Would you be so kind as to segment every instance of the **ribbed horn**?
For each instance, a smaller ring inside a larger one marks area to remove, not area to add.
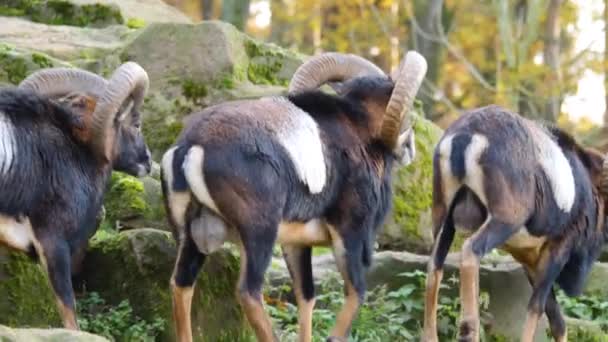
[[[600,191],[604,196],[608,196],[608,152],[604,157],[602,168],[601,177]]]
[[[98,101],[92,119],[92,143],[94,147],[105,159],[109,163],[112,159],[112,152],[115,133],[113,127],[113,121],[118,111],[126,99],[131,97],[136,108],[142,104],[149,85],[149,79],[147,74],[143,68],[134,62],[126,62],[115,71],[109,80],[105,92]]]
[[[74,91],[78,91],[86,93],[98,98],[103,94],[107,85],[107,81],[103,78],[91,72],[80,69],[67,68],[63,67],[43,69],[33,73],[23,80],[17,88],[34,91],[40,94],[53,97],[64,95]]]
[[[361,57],[355,55],[332,52],[328,52],[311,58],[300,66],[293,75],[289,85],[289,92],[300,92],[306,90],[316,89],[327,82],[332,81],[344,81],[358,76],[371,75],[385,76],[385,74],[381,69],[371,62]]]
[[[383,121],[380,135],[382,140],[387,146],[394,147],[400,133],[410,127],[402,124],[407,120],[415,97],[426,73],[427,65],[425,58],[415,51],[409,51],[406,55],[399,71],[398,76],[395,80],[395,85],[388,104],[386,108],[386,113]]]

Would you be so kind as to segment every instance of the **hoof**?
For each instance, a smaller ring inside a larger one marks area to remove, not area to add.
[[[421,338],[420,342],[437,342],[439,341],[437,336],[429,336],[423,335]]]

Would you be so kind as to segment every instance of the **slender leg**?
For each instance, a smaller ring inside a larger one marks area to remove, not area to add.
[[[459,330],[459,341],[479,341],[479,314],[478,310],[479,274],[479,266],[480,260],[483,256],[494,248],[501,245],[509,239],[516,231],[519,227],[501,222],[489,215],[485,224],[481,226],[477,232],[464,242],[462,249],[462,256],[460,268],[460,296],[462,304],[461,311],[461,320]]]
[[[567,342],[567,327],[562,313],[558,302],[557,302],[555,294],[552,288],[548,297],[545,308],[545,312],[548,318],[551,332],[555,342]]]
[[[62,319],[63,325],[66,329],[79,330],[75,312],[75,298],[72,285],[71,272],[71,260],[69,248],[67,242],[50,237],[40,239],[35,245],[36,250],[45,269],[56,298],[57,306],[60,315]]]
[[[205,260],[206,255],[200,252],[189,234],[184,234],[180,240],[178,250],[178,254],[171,280],[173,303],[173,315],[178,342],[192,342],[191,314],[191,305],[196,278]]]
[[[326,340],[331,341],[346,341],[350,332],[352,322],[357,314],[360,306],[363,303],[366,289],[365,288],[364,267],[361,256],[361,245],[353,244],[353,246],[346,245],[341,236],[332,228],[330,231],[332,238],[333,251],[337,267],[344,280],[345,301],[341,310],[337,316],[336,322],[331,332],[331,336]]]
[[[443,274],[443,267],[452,242],[454,237],[454,225],[451,216],[448,216],[442,229],[440,230],[429,261],[426,281],[425,304],[424,329],[422,340],[426,342],[434,342],[438,341],[437,330],[437,306],[439,289]]]
[[[567,342],[567,327],[558,302],[557,302],[554,290],[551,287],[545,306],[545,310],[549,323],[551,334],[556,342]],[[534,289],[536,286],[536,271],[525,264],[526,273],[529,281]]]
[[[250,324],[253,328],[259,342],[269,342],[278,341],[278,339],[274,334],[270,318],[264,309],[263,305],[262,290],[264,279],[264,275],[270,263],[272,254],[272,249],[276,236],[265,236],[264,231],[269,233],[269,230],[258,227],[248,227],[240,231],[252,234],[248,236],[242,236],[242,241],[240,257],[241,264],[239,281],[237,287],[238,297]]]
[[[312,248],[290,245],[282,246],[284,258],[287,264],[294,286],[294,291],[298,307],[299,337],[299,342],[308,342],[312,341],[312,317],[315,301],[315,296],[314,281],[312,272],[311,257]]]
[[[538,322],[543,312],[547,312],[552,334],[556,341],[563,341],[566,337],[566,329],[564,320],[552,289],[554,283],[565,263],[566,259],[560,251],[567,249],[551,243],[544,248],[535,268],[534,272],[534,281],[533,292],[529,302],[526,318],[523,329],[521,341],[526,342],[533,342]]]

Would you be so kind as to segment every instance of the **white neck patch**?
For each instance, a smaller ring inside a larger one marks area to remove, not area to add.
[[[285,108],[285,112],[278,123],[276,132],[278,140],[287,151],[295,167],[297,173],[301,181],[307,185],[312,194],[320,193],[324,188],[326,181],[326,167],[323,150],[323,147],[317,123],[308,114],[284,97],[273,97],[271,100]]]
[[[534,141],[539,162],[551,186],[557,206],[566,212],[570,211],[574,203],[575,197],[575,184],[572,169],[562,150],[546,131],[535,127],[531,127],[532,135]]]

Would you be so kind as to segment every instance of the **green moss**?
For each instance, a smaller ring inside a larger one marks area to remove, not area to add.
[[[46,56],[42,54],[38,53],[33,53],[32,56],[32,61],[37,64],[40,68],[48,68],[53,66],[53,64],[51,60]]]
[[[99,233],[92,239],[86,262],[89,268],[84,270],[83,285],[90,291],[96,291],[111,304],[116,305],[123,300],[128,299],[136,315],[148,321],[157,316],[163,318],[167,323],[161,341],[174,341],[173,334],[169,280],[173,267],[176,250],[176,245],[170,233],[151,229],[138,229],[117,234]],[[196,285],[192,308],[193,328],[195,335],[205,334],[205,341],[246,341],[249,335],[247,325],[234,295],[235,284],[238,278],[239,261],[237,256],[227,250],[222,250],[208,257]],[[100,272],[100,270],[112,270],[108,272]],[[196,335],[195,340],[203,340]]]
[[[22,253],[15,253],[0,249],[0,294],[0,324],[12,326],[43,327],[60,326],[61,321],[57,312],[53,293],[44,273],[38,264]]]
[[[24,16],[26,12],[22,9],[17,8],[13,8],[2,5],[0,5],[0,16],[10,16],[8,17],[14,16],[18,17],[20,16]]]
[[[287,86],[289,78],[280,74],[284,66],[283,64],[284,60],[295,57],[295,54],[292,55],[288,52],[274,45],[261,43],[251,39],[247,39],[244,43],[246,53],[250,60],[247,69],[247,77],[253,84],[266,84]]]
[[[189,100],[183,98],[170,101],[166,100],[160,96],[154,96],[147,99],[144,104],[143,110],[147,115],[144,120],[142,128],[144,136],[155,160],[160,160],[164,152],[172,145],[183,128],[183,124],[181,120],[184,116],[192,113],[194,106]]]
[[[144,200],[144,187],[142,181],[136,178],[119,172],[113,172],[110,183],[110,187],[105,196],[104,203],[107,214],[107,220],[111,223],[121,220],[125,220],[143,216],[148,212],[149,208],[147,204]]]
[[[135,29],[143,28],[146,24],[144,20],[139,18],[129,18],[127,21],[126,25],[130,28]]]
[[[123,24],[124,20],[118,8],[114,6],[96,3],[96,4],[77,5],[65,0],[6,0],[0,6],[0,14],[6,14],[14,16],[27,16],[31,21],[54,25],[87,26],[105,26],[113,24]]]
[[[391,225],[384,228],[389,237],[381,236],[380,242],[383,247],[390,248],[406,249],[415,252],[423,252],[419,247],[426,244],[425,237],[421,233],[422,228],[429,229],[431,224],[430,219],[430,210],[432,202],[432,159],[434,148],[440,137],[442,131],[431,122],[416,115],[414,127],[415,133],[416,157],[413,163],[397,171],[394,179],[393,214]]]
[[[27,75],[28,68],[26,63],[24,59],[18,56],[11,55],[8,53],[0,52],[0,64],[2,68],[7,75],[7,78],[9,82],[16,85],[22,81]]]
[[[288,85],[289,81],[288,79],[283,79],[277,76],[282,68],[281,62],[276,60],[267,64],[262,64],[250,63],[247,72],[248,78],[252,83],[257,84],[284,85],[283,86]]]
[[[197,82],[193,80],[185,80],[182,84],[182,93],[186,98],[195,102],[198,102],[208,94],[207,88],[204,84]]]

